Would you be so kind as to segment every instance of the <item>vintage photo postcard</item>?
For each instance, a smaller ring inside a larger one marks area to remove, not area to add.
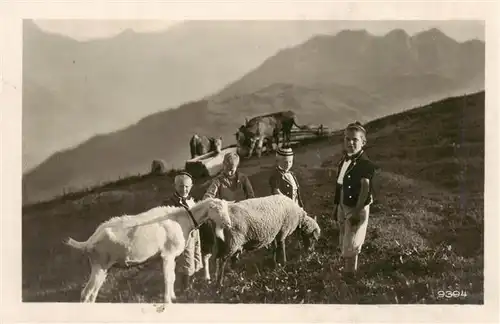
[[[2,320],[9,322],[380,322],[498,322],[498,128],[498,32],[494,2],[374,2],[185,3],[9,2],[2,4],[1,64],[2,136]]]

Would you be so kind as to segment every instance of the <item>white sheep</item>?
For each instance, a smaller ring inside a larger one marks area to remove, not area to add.
[[[235,256],[243,251],[253,251],[273,244],[275,264],[286,265],[285,239],[299,228],[302,235],[302,239],[307,250],[311,251],[314,247],[315,240],[319,239],[321,230],[315,219],[311,218],[304,209],[287,196],[278,194],[263,197],[248,199],[228,205],[231,222],[231,229],[223,229],[225,242],[218,241],[216,259],[217,263],[216,270],[217,285],[222,286],[224,271],[227,260],[231,258],[235,261]]]
[[[126,215],[112,218],[101,224],[91,236],[84,242],[79,242],[69,237],[65,242],[69,246],[84,252],[89,258],[91,269],[90,277],[81,294],[81,302],[95,302],[98,293],[107,276],[107,272],[113,265],[122,266],[129,266],[142,263],[154,256],[159,254],[163,261],[163,267],[165,290],[165,303],[170,303],[177,298],[174,291],[175,271],[175,258],[183,252],[189,235],[192,230],[209,220],[213,221],[217,229],[217,234],[223,241],[222,229],[231,226],[227,201],[214,198],[209,198],[195,204],[190,210],[190,215],[184,207],[161,206],[136,215]]]

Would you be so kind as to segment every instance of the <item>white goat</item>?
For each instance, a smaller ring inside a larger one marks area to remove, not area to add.
[[[231,228],[223,229],[225,242],[216,242],[216,271],[217,285],[222,286],[225,265],[230,257],[235,262],[239,253],[246,251],[251,251],[273,245],[275,264],[286,264],[285,241],[298,227],[306,250],[311,251],[314,247],[315,241],[319,239],[321,230],[315,219],[307,215],[307,212],[287,196],[279,194],[264,197],[248,199],[235,203],[230,203],[228,207],[231,220]]]
[[[79,242],[69,237],[65,242],[69,246],[82,251],[88,255],[91,267],[90,277],[81,294],[81,302],[95,302],[98,293],[106,278],[108,270],[114,265],[128,266],[142,263],[154,256],[160,254],[163,261],[163,268],[165,288],[165,303],[170,303],[177,298],[174,291],[175,271],[175,258],[181,254],[185,248],[186,242],[191,231],[208,220],[213,220],[217,229],[217,235],[224,241],[222,230],[231,226],[228,209],[228,202],[213,197],[199,202],[190,209],[191,215],[182,207],[160,206],[134,216],[128,215],[113,218],[101,224],[86,242]]]

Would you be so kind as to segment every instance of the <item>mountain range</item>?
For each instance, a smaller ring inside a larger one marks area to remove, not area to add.
[[[131,174],[147,172],[152,159],[160,158],[168,162],[168,167],[180,167],[189,156],[188,139],[195,133],[203,135],[223,135],[225,145],[233,143],[235,129],[244,122],[246,117],[290,108],[297,113],[300,123],[322,124],[338,129],[351,120],[366,121],[446,97],[484,89],[485,43],[479,40],[459,42],[449,37],[438,29],[433,28],[411,36],[403,30],[396,29],[382,36],[376,36],[364,30],[344,30],[334,35],[319,35],[295,46],[281,50],[264,60],[262,64],[214,94],[182,105],[177,108],[153,113],[128,127],[105,135],[97,135],[75,147],[54,154],[34,169],[26,173],[23,179],[26,202],[47,199],[67,189],[75,189]],[[141,99],[130,95],[130,106],[141,105]],[[99,118],[84,120],[75,119],[80,123],[99,123]],[[122,113],[119,109],[105,112],[119,117]],[[119,75],[111,74],[107,76],[120,82]],[[128,91],[115,92],[120,98]],[[96,98],[89,96],[81,98],[90,101]],[[139,47],[147,56],[149,49]],[[185,74],[183,65],[179,65],[179,71]],[[51,91],[65,91],[55,86]],[[70,134],[73,125],[66,125]],[[123,34],[119,37],[130,37],[133,35]],[[68,70],[75,64],[68,62]],[[91,62],[99,61],[95,55]],[[154,69],[147,72],[155,76]],[[123,115],[128,115],[124,107]],[[57,105],[56,99],[50,99]],[[197,71],[193,66],[192,73]]]
[[[37,166],[55,152],[75,146],[97,134],[104,134],[124,128],[153,113],[176,107],[183,103],[210,95],[249,71],[280,49],[301,43],[312,35],[329,29],[330,25],[322,22],[305,24],[295,21],[286,22],[188,21],[174,25],[166,30],[147,33],[137,33],[130,29],[110,38],[79,41],[63,35],[47,32],[30,20],[25,20],[23,28],[23,173]]]

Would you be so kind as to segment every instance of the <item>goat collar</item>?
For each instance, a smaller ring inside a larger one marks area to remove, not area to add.
[[[187,206],[183,205],[181,206],[186,210],[190,217],[194,225],[194,230],[198,229],[202,224],[203,223],[198,223],[194,217],[194,216],[191,211]]]

